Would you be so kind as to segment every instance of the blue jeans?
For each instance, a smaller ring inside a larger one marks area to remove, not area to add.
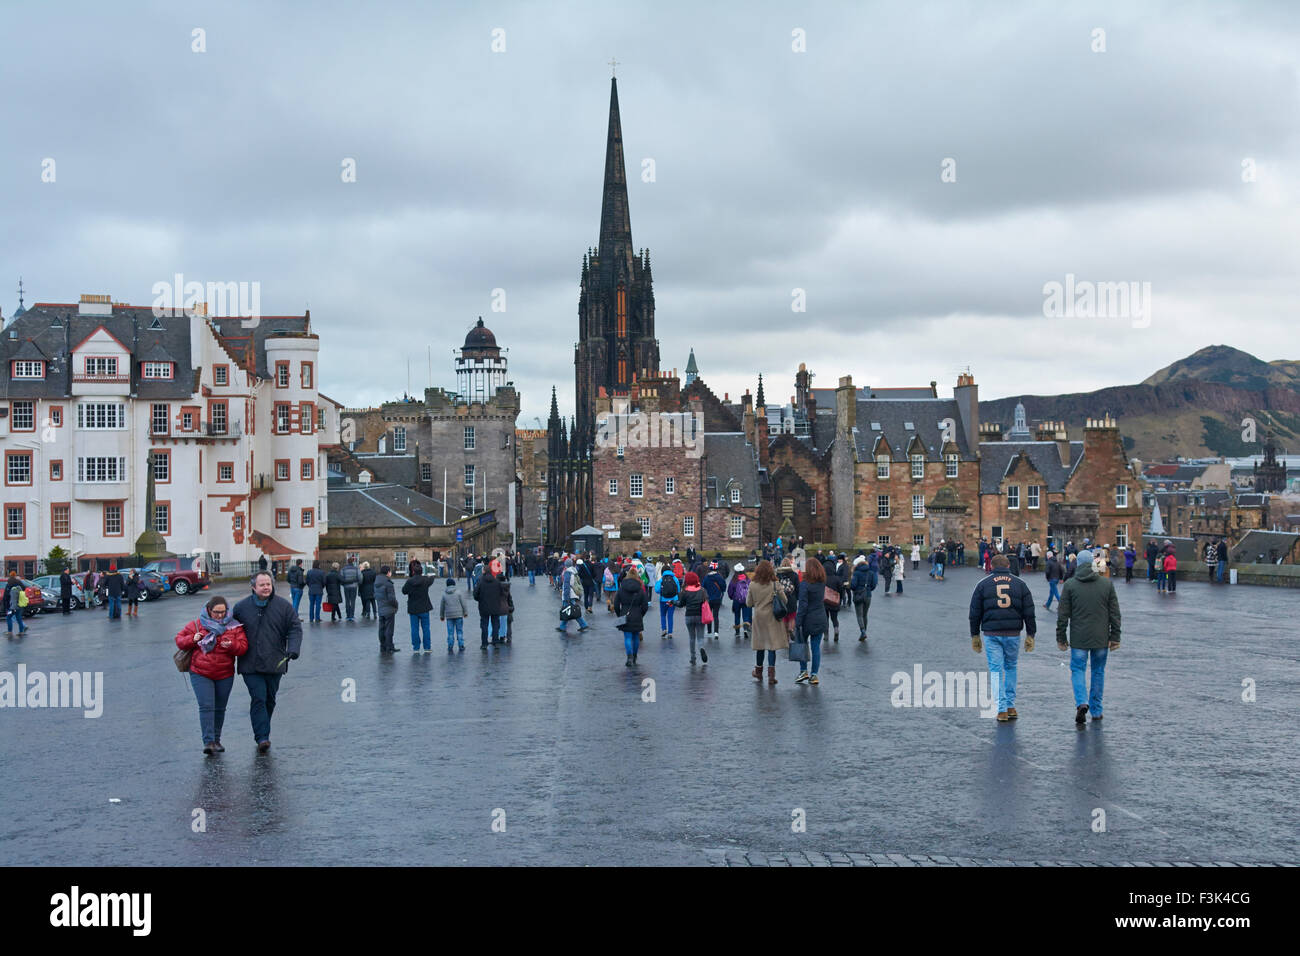
[[[1071,657],[1070,668],[1076,708],[1088,703],[1091,716],[1095,718],[1102,715],[1102,698],[1104,686],[1105,667],[1108,655],[1108,648],[1090,649],[1071,648]],[[1091,658],[1091,692],[1088,691],[1085,672],[1089,664]]]
[[[303,592],[303,589],[299,587],[291,587],[291,602],[296,613],[298,612],[300,600]]]
[[[661,630],[671,633],[673,628],[673,623],[676,604],[661,600],[660,604]]]
[[[637,655],[641,636],[639,632],[628,632],[624,632],[625,649],[628,656]]]
[[[423,638],[423,648],[428,651],[431,646],[430,617],[430,611],[418,614],[408,614],[410,622],[410,633],[413,650],[420,650],[421,631]]]
[[[807,671],[812,675],[818,675],[821,658],[821,642],[823,635],[819,632],[818,634],[805,636],[810,648],[810,660],[809,664],[798,663],[801,671]]]
[[[530,587],[535,585],[535,570],[529,570],[528,573],[529,583]]]
[[[1216,579],[1218,583],[1223,583],[1225,578],[1227,561],[1221,560],[1217,562],[1216,575]]]
[[[323,599],[323,592],[321,593],[309,593],[309,622],[320,622]]]
[[[106,600],[109,618],[118,618],[121,614],[121,600],[120,596],[115,596],[109,595]]]
[[[568,599],[563,603],[573,605],[579,609],[579,616],[575,620],[579,626],[579,630],[584,630],[589,626],[582,615],[582,608],[581,603]],[[559,626],[559,630],[567,631],[567,624],[570,622],[562,620]]]
[[[502,640],[507,636],[509,628],[509,615],[505,614],[494,617],[494,636]]]
[[[191,672],[190,677],[199,707],[199,715],[203,742],[207,744],[220,739],[227,704],[234,682],[234,676],[216,681]]]
[[[991,678],[995,681],[999,704],[999,711],[1004,712],[1015,704],[1018,656],[1020,647],[1020,635],[1002,636],[984,634],[984,639],[986,654]]]
[[[16,611],[9,611],[7,614],[7,632],[12,633],[15,621],[17,622],[19,633],[24,633],[27,629],[23,619],[23,612],[20,610]]]
[[[1046,602],[1046,607],[1050,608],[1053,600],[1060,602],[1059,580],[1052,580],[1047,583],[1049,583],[1049,596]]]
[[[255,739],[258,743],[269,740],[271,718],[275,708],[277,691],[282,675],[277,673],[247,673],[242,676],[250,694],[250,716]]]
[[[742,620],[746,623],[752,622],[753,611],[752,607],[745,606],[743,602],[739,603],[732,601],[732,607],[735,627],[740,627]]]
[[[454,640],[458,642],[460,647],[464,648],[463,618],[446,619],[447,641],[447,646],[451,650]]]
[[[344,587],[344,602],[346,619],[353,622],[355,615],[355,608],[358,591],[356,587]]]

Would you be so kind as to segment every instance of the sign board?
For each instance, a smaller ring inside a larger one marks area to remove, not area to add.
[[[601,526],[602,530],[613,530],[617,527],[613,524],[604,524]]]
[[[609,531],[607,537],[610,539],[620,539],[621,535],[621,531],[614,530],[613,531]]]
[[[457,527],[456,532],[456,542],[463,542],[464,536],[463,532],[463,528]]]

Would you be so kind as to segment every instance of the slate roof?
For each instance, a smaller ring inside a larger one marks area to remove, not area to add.
[[[190,321],[183,316],[162,318],[159,328],[153,330],[154,318],[151,307],[113,306],[111,315],[78,315],[78,304],[37,303],[9,323],[0,337],[0,362],[6,373],[0,377],[0,398],[64,398],[72,393],[70,351],[102,327],[132,352],[130,372],[132,393],[141,400],[186,399],[196,391],[197,371],[190,366]],[[48,358],[45,380],[10,380],[7,363],[14,358],[30,357],[33,348]],[[140,378],[139,362],[156,349],[162,349],[176,365],[175,376],[171,381]]]
[[[1057,443],[1053,441],[1026,441],[980,442],[980,490],[982,494],[998,494],[1000,484],[1011,464],[1023,450],[1029,461],[1044,479],[1047,493],[1064,492],[1067,481],[1083,456],[1083,441],[1070,441],[1070,463],[1068,467],[1062,465]]]
[[[704,450],[706,456],[706,476],[716,478],[719,493],[723,492],[729,480],[734,479],[741,483],[742,497],[739,507],[760,508],[761,500],[757,457],[753,446],[747,443],[743,433],[705,433]],[[706,494],[706,507],[717,507],[717,497],[709,501]],[[729,493],[723,508],[730,505]]]
[[[442,525],[443,502],[401,486],[390,484],[353,485],[331,486],[328,490],[329,523],[331,531],[341,528],[383,528],[436,527]],[[457,519],[461,516],[461,508],[448,508],[448,520]]]
[[[419,482],[419,464],[414,454],[404,455],[384,455],[357,453],[352,453],[360,464],[370,471],[378,483],[391,483],[410,488],[416,488]]]
[[[891,460],[901,462],[908,460],[908,452],[913,435],[919,435],[926,450],[926,461],[941,461],[941,431],[939,423],[946,418],[954,422],[954,439],[961,461],[974,461],[962,424],[956,400],[930,398],[922,400],[890,399],[874,399],[857,403],[854,437],[858,461],[874,461],[878,439],[883,436],[888,442],[891,452]],[[872,422],[880,423],[881,431],[872,430]],[[907,428],[909,421],[913,427]]]
[[[1258,555],[1263,554],[1265,563],[1270,563],[1270,552],[1276,550],[1278,558],[1284,558],[1300,539],[1300,533],[1292,532],[1281,532],[1253,529],[1247,531],[1236,545],[1230,549],[1230,562],[1235,563],[1253,563]]]
[[[272,377],[267,362],[265,343],[267,336],[279,333],[310,333],[309,317],[305,316],[262,316],[254,328],[244,328],[243,321],[252,321],[234,317],[221,317],[210,320],[216,328],[223,343],[243,366],[245,350],[251,340],[255,348],[256,376],[266,379]]]

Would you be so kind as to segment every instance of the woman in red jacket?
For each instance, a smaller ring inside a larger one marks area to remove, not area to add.
[[[244,629],[230,613],[228,603],[223,597],[214,596],[209,599],[197,620],[187,623],[174,639],[179,649],[193,651],[190,667],[191,682],[197,699],[205,754],[225,752],[220,740],[227,702],[234,682],[236,658],[246,653],[249,645]]]

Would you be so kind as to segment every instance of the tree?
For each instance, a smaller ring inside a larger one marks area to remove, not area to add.
[[[71,567],[70,556],[66,550],[58,546],[54,546],[49,552],[45,560],[45,574],[59,574],[65,569]]]

